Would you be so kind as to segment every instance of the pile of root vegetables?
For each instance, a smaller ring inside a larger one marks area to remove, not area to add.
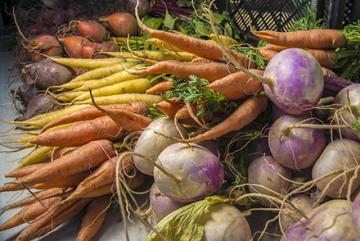
[[[351,50],[359,48],[360,34],[352,33],[352,37],[339,31],[327,29],[318,29],[288,33],[265,31],[254,32],[256,36],[268,43],[258,51],[264,56],[265,66],[260,66],[256,60],[236,50],[237,41],[217,34],[215,17],[209,9],[206,13],[215,35],[206,40],[168,31],[152,29],[143,24],[138,15],[116,13],[98,21],[73,21],[68,29],[77,28],[76,35],[53,37],[58,47],[68,55],[51,54],[55,45],[33,52],[40,60],[23,68],[22,73],[26,86],[37,86],[41,98],[50,98],[50,109],[35,111],[24,120],[1,120],[5,123],[17,127],[2,144],[9,148],[32,149],[20,160],[17,168],[6,173],[10,181],[0,187],[1,192],[29,191],[32,195],[3,207],[2,213],[14,208],[21,208],[18,213],[0,226],[1,231],[28,223],[15,240],[31,240],[44,236],[81,212],[82,222],[76,241],[91,240],[99,230],[111,205],[118,205],[125,226],[131,214],[140,220],[149,231],[146,240],[190,240],[194,241],[241,240],[331,240],[360,241],[360,121],[359,115],[360,85],[340,77],[330,70],[334,62],[332,49],[350,45]],[[146,44],[153,47],[132,49],[131,41],[137,38],[136,34],[147,35]],[[137,195],[149,195],[148,203],[138,203]],[[263,227],[257,228],[251,220],[263,221]],[[125,24],[110,20],[120,15]],[[110,35],[123,36],[130,34],[130,38],[109,38]],[[265,57],[262,50],[272,51],[270,58]],[[263,212],[271,213],[271,218],[264,220]],[[106,21],[111,34],[102,25]],[[320,60],[328,53],[327,61]],[[127,234],[119,239],[129,239]],[[130,22],[135,26],[129,30]]]

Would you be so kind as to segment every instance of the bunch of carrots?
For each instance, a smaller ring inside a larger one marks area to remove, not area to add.
[[[19,161],[19,167],[5,175],[13,180],[0,187],[0,192],[36,189],[29,197],[11,204],[4,208],[2,212],[18,207],[22,208],[18,213],[0,226],[0,231],[15,227],[26,222],[30,224],[18,235],[17,240],[31,240],[42,236],[60,225],[86,208],[78,236],[77,241],[90,240],[100,228],[119,182],[127,189],[135,189],[141,187],[145,177],[136,170],[131,157],[119,159],[126,146],[127,137],[145,129],[152,121],[154,107],[164,115],[197,130],[196,134],[188,139],[179,140],[183,142],[198,142],[218,138],[251,124],[267,109],[268,101],[264,94],[262,84],[247,74],[238,70],[235,65],[229,64],[229,60],[234,61],[254,74],[262,75],[263,71],[257,67],[254,61],[235,51],[224,48],[237,42],[223,36],[216,38],[221,44],[208,40],[203,40],[176,33],[150,29],[136,15],[138,26],[149,38],[149,43],[160,50],[130,50],[125,52],[107,51],[96,51],[103,57],[86,59],[79,55],[73,56],[81,58],[49,57],[52,61],[68,67],[85,69],[84,73],[77,76],[69,82],[59,86],[52,86],[44,93],[54,97],[65,108],[39,115],[25,121],[8,122],[28,131],[16,140],[4,144],[20,143],[22,148],[35,148]],[[278,52],[288,47],[300,47],[314,55],[324,67],[332,67],[336,60],[336,53],[332,49],[343,46],[346,41],[342,34],[334,30],[311,30],[307,33],[281,33],[262,31],[254,33],[261,39],[265,40],[269,43],[259,49],[265,59],[269,59]],[[206,80],[206,90],[234,103],[235,109],[214,125],[209,118],[199,115],[200,107],[207,103],[199,103],[180,96],[167,97],[169,92],[176,88],[176,79],[181,79],[190,84],[192,76]],[[330,35],[333,41],[321,46],[313,39],[320,38],[323,31]],[[116,176],[117,171],[122,177]]]

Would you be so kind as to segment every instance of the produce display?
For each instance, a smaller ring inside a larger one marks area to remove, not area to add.
[[[360,22],[354,22],[340,30],[326,29],[311,11],[295,23],[291,32],[251,31],[260,43],[247,43],[241,38],[226,12],[221,13],[208,1],[136,1],[128,0],[115,13],[104,5],[98,13],[82,11],[69,15],[75,3],[69,5],[56,1],[43,1],[42,11],[56,20],[43,32],[25,24],[24,5],[13,11],[23,54],[18,62],[23,83],[11,91],[20,118],[0,121],[10,129],[2,134],[1,145],[13,151],[25,149],[30,150],[18,163],[17,169],[7,171],[8,182],[0,184],[0,192],[29,192],[28,197],[13,201],[1,209],[0,215],[12,209],[21,208],[14,216],[0,225],[0,232],[28,223],[15,239],[21,241],[37,239],[60,227],[76,216],[82,216],[76,241],[92,240],[101,228],[108,212],[118,212],[126,234],[118,240],[129,240],[127,223],[137,217],[148,230],[147,241],[167,240],[172,241],[323,240],[360,241],[360,115]],[[92,2],[88,8],[99,6]],[[66,9],[68,16],[61,16]]]

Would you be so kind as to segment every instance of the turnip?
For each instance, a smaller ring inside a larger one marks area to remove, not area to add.
[[[247,221],[240,211],[236,208],[228,204],[218,204],[211,207],[209,216],[206,221],[204,226],[205,228],[205,236],[204,241],[216,241],[220,240],[227,241],[248,241],[252,239],[250,227]]]
[[[175,240],[208,241],[247,241],[252,240],[252,236],[249,224],[242,213],[237,208],[227,203],[231,200],[221,196],[212,196],[200,201],[189,204],[174,211],[159,222],[155,227],[158,232],[151,231],[146,238],[146,241]]]
[[[335,98],[334,103],[339,105],[339,110],[335,112],[333,118],[336,124],[345,124],[349,128],[341,128],[341,136],[355,140],[360,140],[358,135],[352,127],[354,122],[359,115],[360,109],[359,110],[360,102],[360,84],[353,84],[343,89],[337,94]]]
[[[273,157],[269,156],[262,156],[252,161],[248,169],[248,183],[250,184],[250,191],[253,192],[265,194],[272,196],[276,196],[276,194],[265,189],[266,188],[278,193],[283,194],[287,193],[290,184],[286,179],[291,179],[291,172],[286,168],[280,165]],[[268,206],[272,205],[266,200],[261,198],[257,200],[263,205]],[[255,185],[260,185],[266,187],[264,188],[260,187]],[[252,186],[251,184],[256,184]]]
[[[150,195],[150,205],[155,221],[158,222],[164,218],[166,216],[175,210],[183,206],[183,204],[176,202],[168,197],[161,193],[155,183],[154,183],[151,188]]]
[[[285,231],[291,226],[297,222],[303,217],[298,213],[297,213],[290,209],[283,209],[280,215],[280,226],[281,224],[283,230]],[[308,196],[301,194],[291,198],[290,201],[294,206],[295,207],[304,214],[307,215],[311,212],[313,208],[312,205],[312,201]]]
[[[134,152],[139,154],[145,156],[145,158],[138,155],[134,155],[134,163],[137,169],[143,173],[149,175],[153,176],[154,163],[157,159],[160,153],[168,146],[176,142],[175,138],[179,138],[181,137],[172,119],[168,118],[158,118],[151,123],[142,133],[135,146]],[[186,132],[185,129],[179,124],[179,128],[184,136]]]
[[[157,165],[154,169],[154,180],[160,191],[167,196],[178,202],[185,203],[195,201],[216,193],[223,183],[224,175],[223,167],[217,156],[207,149],[196,144],[175,143],[164,149],[160,154],[157,161],[156,160]]]
[[[257,75],[240,66],[237,64],[236,66],[251,77],[263,83],[266,95],[281,109],[288,114],[300,115],[305,113],[317,104],[322,94],[324,87],[324,77],[319,63],[311,54],[301,49],[294,48],[290,48],[280,52],[274,56],[268,64],[264,72],[263,77]]]
[[[348,201],[344,200],[331,200],[312,210],[309,214],[307,219],[303,218],[298,222],[287,229],[281,241],[297,241],[301,240],[312,241],[323,241],[327,240],[336,241],[356,241],[360,240],[358,235],[353,228],[350,213],[350,206]]]
[[[283,115],[274,122],[269,131],[268,140],[269,146],[273,157],[281,164],[289,168],[297,170],[309,167],[313,165],[325,147],[326,143],[326,138],[322,130],[311,128],[296,128],[296,124],[304,122],[304,118],[287,115]]]
[[[359,239],[360,237],[360,192],[355,199],[352,205],[352,209],[351,214],[354,231],[359,235]]]
[[[352,178],[356,176],[354,168],[359,167],[360,147],[360,143],[354,141],[349,139],[339,139],[328,144],[314,165],[312,171],[312,178],[315,179],[322,178],[316,182],[317,188],[325,195],[335,198],[342,198],[346,196],[348,191],[352,192],[360,186],[360,168],[357,168],[357,178]],[[351,190],[347,190],[350,188],[350,180],[352,180]]]

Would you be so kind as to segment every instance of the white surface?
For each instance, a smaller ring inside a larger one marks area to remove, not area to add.
[[[10,120],[14,119],[15,115],[12,106],[11,98],[9,96],[9,91],[10,91],[7,80],[9,75],[9,70],[16,60],[7,52],[0,52],[0,119]],[[105,223],[100,232],[93,240],[96,241],[112,241],[125,240],[123,232],[123,226],[121,221],[120,223],[120,210],[112,208],[110,211]],[[43,241],[66,241],[75,240],[80,223],[79,217],[77,217],[59,230],[57,230],[41,239]],[[10,180],[3,177],[5,173],[15,168],[16,162],[30,150],[25,150],[13,153],[3,153],[3,151],[8,149],[0,148],[0,183],[1,185]],[[143,240],[147,232],[144,226],[137,221],[134,223],[130,223],[129,225],[130,241],[139,241]],[[6,204],[18,199],[19,199],[19,195],[12,192],[7,192],[5,193],[0,193],[0,209],[7,205]],[[14,240],[14,236],[26,225],[23,225],[18,228],[14,228],[0,233],[0,240]],[[16,210],[11,210],[0,216],[0,224],[16,213]],[[9,129],[9,125],[0,124],[0,132],[4,132],[5,130]],[[0,142],[9,139],[9,137],[1,137]],[[21,194],[25,195],[26,193]]]

